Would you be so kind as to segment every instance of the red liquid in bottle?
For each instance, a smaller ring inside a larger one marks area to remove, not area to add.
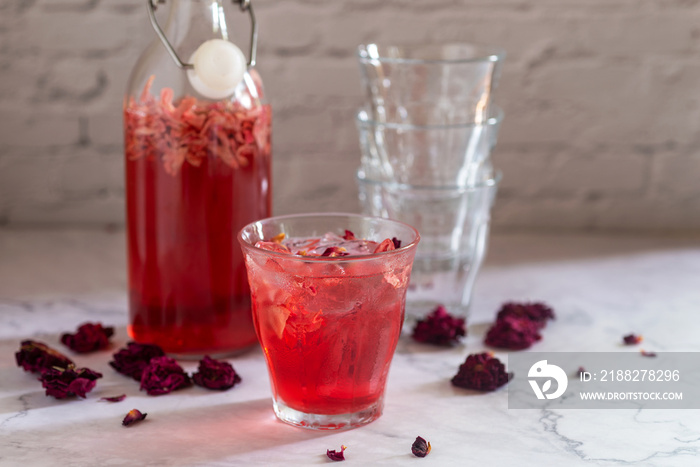
[[[256,342],[250,307],[250,295],[243,258],[235,236],[245,224],[271,215],[270,170],[270,110],[268,106],[246,109],[234,102],[203,102],[187,97],[173,104],[171,90],[163,89],[160,100],[150,96],[150,80],[139,101],[132,99],[125,106],[127,230],[130,316],[129,335],[138,342],[157,344],[170,354],[221,355],[245,348]]]

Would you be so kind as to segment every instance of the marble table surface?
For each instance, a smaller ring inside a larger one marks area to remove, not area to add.
[[[484,351],[483,337],[501,302],[515,300],[540,300],[552,305],[558,316],[544,331],[544,337],[530,351],[628,351],[620,345],[621,336],[630,332],[643,333],[647,351],[700,351],[700,237],[500,234],[492,236],[486,263],[479,278],[466,340],[455,348],[441,349],[413,343],[408,335],[402,336],[390,373],[383,417],[362,428],[339,432],[320,432],[291,427],[277,421],[272,411],[268,375],[259,349],[229,360],[243,377],[243,383],[226,392],[213,392],[197,387],[154,398],[138,391],[138,385],[108,367],[111,352],[128,342],[124,238],[122,231],[76,230],[47,231],[0,230],[0,466],[160,466],[311,465],[330,463],[324,452],[346,445],[347,465],[407,465],[540,466],[597,465],[700,466],[700,410],[606,410],[508,409],[508,386],[486,394],[451,387],[450,380],[468,354]],[[14,354],[23,338],[38,339],[69,354],[79,364],[105,374],[86,399],[58,400],[45,396],[38,380],[15,365]],[[88,320],[116,326],[112,350],[76,356],[60,344],[59,335]],[[417,435],[431,441],[432,452],[422,460],[411,455],[410,446]],[[149,414],[143,423],[126,428],[120,425],[124,414],[133,407]],[[125,393],[128,399],[119,403],[98,402],[99,397]],[[495,351],[495,355],[507,362],[509,353]],[[185,370],[193,370],[196,363],[184,362]]]

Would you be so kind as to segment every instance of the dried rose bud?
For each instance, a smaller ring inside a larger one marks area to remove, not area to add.
[[[20,350],[15,354],[17,365],[22,367],[25,371],[42,373],[47,370],[55,367],[65,369],[74,364],[69,358],[41,342],[30,340],[26,340],[21,342]]]
[[[103,327],[101,323],[85,323],[78,327],[77,332],[73,334],[66,333],[61,336],[61,342],[72,350],[79,353],[86,353],[107,348],[109,345],[109,339],[114,333],[114,327]]]
[[[327,450],[327,457],[334,461],[343,461],[345,460],[344,455],[344,451],[346,450],[346,446],[342,445],[341,444],[341,449],[340,451],[332,450]]]
[[[173,358],[162,356],[164,357],[154,357],[143,371],[140,389],[145,390],[150,395],[160,395],[169,393],[175,390],[191,386],[191,382],[189,377],[178,363]]]
[[[99,399],[99,402],[119,402],[123,401],[126,397],[126,396],[127,395],[123,394],[122,395],[107,397],[103,397]]]
[[[424,439],[422,437],[418,436],[412,445],[411,449],[413,454],[418,457],[424,457],[428,455],[431,451],[431,447],[430,442],[428,442]]]
[[[123,420],[122,423],[123,426],[129,426],[137,422],[139,422],[145,419],[148,413],[143,413],[136,409],[131,409],[133,410],[129,411]]]
[[[553,311],[550,307],[543,303],[538,302],[532,303],[521,303],[510,302],[503,304],[497,315],[497,321],[508,316],[512,316],[520,318],[526,318],[536,323],[540,329],[545,327],[548,320],[554,320],[555,316]]]
[[[350,255],[344,247],[332,246],[325,249],[321,256],[328,257],[332,257],[345,256]]]
[[[241,377],[236,373],[233,367],[230,363],[213,359],[206,355],[199,363],[198,371],[191,376],[195,384],[210,389],[225,390],[230,388],[241,381]]]
[[[97,379],[101,378],[102,374],[86,368],[74,369],[72,366],[66,369],[58,368],[52,368],[45,371],[39,379],[46,390],[46,395],[55,397],[57,399],[62,399],[73,396],[77,396],[82,398],[86,398],[86,393],[91,391],[94,387]]]
[[[458,372],[451,380],[452,384],[458,387],[483,391],[492,391],[504,385],[513,377],[513,373],[506,373],[505,367],[498,359],[493,357],[490,353],[470,354],[466,360],[460,367]]]
[[[655,352],[651,352],[642,350],[640,352],[642,356],[647,357],[654,358],[652,357],[657,357],[657,355]]]
[[[632,333],[623,337],[623,343],[626,345],[634,345],[638,344],[642,342],[643,338],[641,335],[637,335]]]
[[[520,318],[512,316],[507,316],[499,320],[488,330],[485,340],[486,344],[493,347],[515,350],[520,350],[528,348],[535,342],[540,340],[541,338],[537,324],[531,321],[527,318]]]
[[[465,319],[461,318],[455,318],[447,312],[444,306],[439,305],[424,319],[417,322],[413,330],[412,337],[417,341],[442,346],[449,346],[458,342],[460,337],[466,336]]]
[[[158,357],[165,356],[164,351],[159,346],[147,344],[140,344],[133,342],[129,342],[126,348],[120,349],[117,353],[113,354],[113,360],[108,363],[118,372],[131,377],[137,381],[141,381],[143,371],[153,357]]]
[[[393,241],[388,238],[383,240],[380,244],[378,244],[373,253],[376,253],[388,251],[395,250],[396,248]]]

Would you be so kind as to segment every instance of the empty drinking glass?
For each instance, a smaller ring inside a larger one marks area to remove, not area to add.
[[[482,123],[458,123],[439,125],[422,125],[387,123],[371,120],[368,110],[362,110],[357,114],[356,123],[360,140],[361,156],[361,165],[370,178],[393,183],[435,187],[454,186],[467,186],[487,180],[493,177],[490,153],[495,145],[503,116],[501,109],[494,106],[489,117]]]
[[[371,119],[381,122],[417,125],[440,125],[482,123],[488,118],[493,92],[496,87],[505,53],[498,47],[463,43],[458,44],[401,46],[371,44],[358,46],[357,54]]]

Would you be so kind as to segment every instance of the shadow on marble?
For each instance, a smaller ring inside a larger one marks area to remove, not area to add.
[[[488,331],[495,322],[480,322],[472,324],[468,322],[468,328],[467,333],[468,337],[472,337],[479,336],[481,341],[486,335]],[[495,321],[495,314],[494,319]]]
[[[115,375],[112,379],[111,375],[99,379],[94,389],[88,393],[86,398],[71,397],[64,399],[57,399],[51,396],[47,396],[37,374],[25,372],[19,367],[0,368],[0,381],[2,381],[2,389],[3,395],[11,394],[12,395],[0,398],[0,415],[22,411],[30,411],[63,406],[72,403],[87,403],[96,402],[102,397],[109,397],[124,394],[130,397],[146,396],[144,392],[139,392],[139,383],[126,378],[120,382],[121,375]],[[201,395],[206,395],[204,390]]]
[[[452,346],[439,346],[418,342],[412,338],[410,333],[403,332],[397,345],[396,352],[397,355],[421,354],[429,356],[433,355],[437,357],[442,357],[446,355],[463,354],[466,350],[466,346],[463,341]]]
[[[171,410],[157,417],[162,421],[164,426],[176,426],[183,422],[187,422],[183,426],[192,436],[198,438],[202,444],[216,444],[217,439],[226,441],[236,452],[246,452],[276,447],[282,444],[292,443],[317,438],[334,433],[334,431],[322,431],[299,428],[288,425],[278,420],[275,415],[273,409],[272,399],[267,397],[258,399],[207,407],[197,407],[181,410]]]
[[[13,429],[8,437],[22,440],[23,449],[39,449],[43,446],[60,446],[67,451],[78,451],[80,446],[90,446],[90,452],[80,454],[90,458],[94,465],[103,465],[107,460],[118,459],[130,465],[149,465],[150,461],[158,461],[158,465],[178,466],[203,465],[224,461],[228,457],[254,453],[264,456],[265,451],[323,438],[335,432],[307,430],[290,426],[277,420],[273,412],[271,399],[264,398],[233,403],[226,403],[203,407],[191,407],[184,409],[141,407],[148,415],[144,421],[129,427],[121,427],[121,418],[132,406],[123,403],[101,406],[107,408],[100,413],[93,412],[93,416],[77,422],[53,421],[40,427]],[[317,463],[325,463],[329,460],[319,454]],[[106,410],[113,414],[105,417]]]
[[[461,339],[458,343],[448,346],[441,346],[419,342],[414,340],[411,335],[413,330],[404,328],[398,343],[396,351],[396,355],[406,355],[419,354],[427,357],[432,356],[436,358],[441,359],[452,357],[459,357],[463,360],[470,354],[488,351],[497,352],[502,349],[497,349],[488,347],[483,344],[484,337],[489,329],[494,323],[490,321],[481,321],[473,324],[468,322],[467,329],[467,335]]]
[[[73,403],[73,404],[79,399],[74,397],[63,399],[57,399],[51,396],[47,396],[44,389],[41,387],[41,383],[38,383],[37,390],[25,391],[12,397],[6,397],[0,400],[0,415],[38,410],[49,408],[56,408],[65,407]]]
[[[431,399],[438,399],[460,397],[458,398],[477,396],[483,396],[488,393],[481,391],[459,388],[452,385],[449,378],[444,380],[432,381],[427,383],[419,384],[413,387],[412,392],[419,394],[423,394]]]

